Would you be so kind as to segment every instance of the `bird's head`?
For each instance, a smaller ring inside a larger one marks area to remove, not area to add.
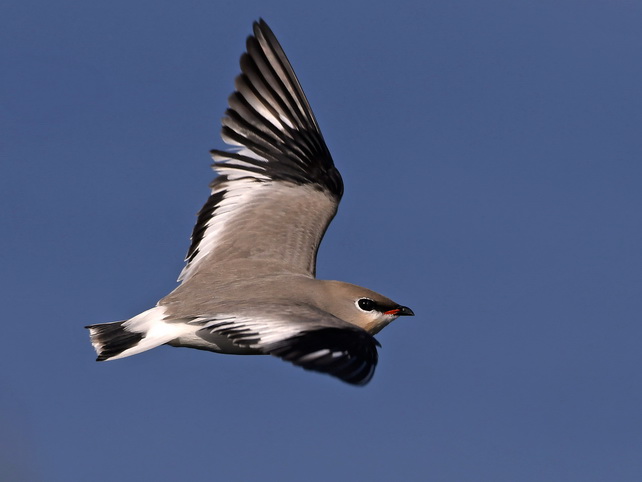
[[[319,307],[339,318],[352,324],[356,325],[374,335],[380,331],[391,322],[400,316],[415,316],[410,308],[401,305],[371,290],[352,284],[336,281],[324,281],[325,296],[319,298]]]

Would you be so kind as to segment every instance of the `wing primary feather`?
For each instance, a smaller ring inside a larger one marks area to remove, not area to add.
[[[248,101],[244,95],[237,91],[229,96],[228,103],[231,109],[247,122],[251,124],[254,128],[259,130],[265,134],[269,135],[275,140],[285,143],[287,137],[287,131],[273,124],[271,120],[263,115]]]
[[[283,122],[283,120],[292,117],[287,107],[281,98],[275,93],[270,85],[266,81],[254,60],[248,53],[244,53],[241,57],[240,62],[241,70],[259,96],[265,100],[276,111],[278,119]]]
[[[230,97],[228,102],[233,112],[239,117],[254,128],[269,136],[274,142],[275,146],[282,146],[287,150],[296,152],[292,154],[297,157],[297,162],[306,165],[306,159],[315,154],[307,144],[299,141],[296,136],[292,135],[292,129],[287,126],[277,127],[269,117],[273,117],[263,109],[263,114],[247,99],[245,95],[235,91]]]
[[[301,157],[299,153],[291,149],[289,144],[284,142],[280,139],[275,139],[269,131],[259,128],[253,123],[249,121],[235,110],[230,109],[227,113],[227,117],[222,121],[224,125],[257,144],[270,147],[275,156],[282,154],[286,156],[286,159],[292,159],[300,166],[305,166],[305,159]]]
[[[273,125],[283,132],[287,133],[289,132],[286,126],[281,119],[281,113],[278,112],[269,101],[262,96],[245,73],[242,73],[235,78],[235,85],[236,91],[265,118]]]
[[[252,58],[254,65],[260,73],[263,80],[271,89],[282,102],[283,107],[287,110],[288,117],[295,122],[295,124],[306,129],[315,128],[308,123],[304,113],[302,113],[300,106],[292,96],[292,93],[281,79],[267,58],[256,37],[249,37],[247,43],[247,49],[249,56]]]
[[[378,360],[377,346],[380,346],[376,339],[363,330],[348,328],[321,328],[315,330],[311,330],[275,343],[270,346],[263,348],[265,352],[290,362],[305,369],[329,374],[351,384],[364,385],[368,383],[372,377]],[[328,351],[321,356],[314,356],[324,351]]]
[[[306,96],[301,87],[297,77],[279,42],[266,22],[261,19],[254,24],[254,32],[262,47],[265,54],[269,59],[271,65],[280,70],[277,74],[282,78],[287,78],[289,81],[286,85],[291,94],[297,101],[300,110],[306,117],[310,126],[316,131],[320,133],[320,129]]]

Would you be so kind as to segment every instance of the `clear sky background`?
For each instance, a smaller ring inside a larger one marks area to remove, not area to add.
[[[408,481],[642,481],[642,3],[635,1],[321,1],[55,1],[4,0],[0,8],[0,234],[2,311],[0,339],[0,480],[17,481],[403,480]],[[264,16],[282,43],[304,87],[347,187],[343,202],[320,250],[318,276],[366,285],[414,309],[416,317],[400,319],[377,336],[382,344],[378,371],[370,385],[359,389],[268,357],[238,357],[165,347],[119,361],[98,364],[83,325],[125,319],[150,307],[175,286],[196,214],[208,195],[210,148],[223,148],[218,129],[253,19]]]

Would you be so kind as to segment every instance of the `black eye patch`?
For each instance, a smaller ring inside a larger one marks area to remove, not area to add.
[[[375,307],[375,303],[373,300],[366,298],[362,298],[358,300],[358,307],[365,311],[372,311]]]

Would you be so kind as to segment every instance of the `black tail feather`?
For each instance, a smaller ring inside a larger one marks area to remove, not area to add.
[[[144,338],[144,334],[128,331],[123,327],[124,321],[120,321],[110,323],[90,325],[85,327],[90,330],[91,341],[98,355],[96,361],[104,361],[118,355],[124,351],[135,346]]]

